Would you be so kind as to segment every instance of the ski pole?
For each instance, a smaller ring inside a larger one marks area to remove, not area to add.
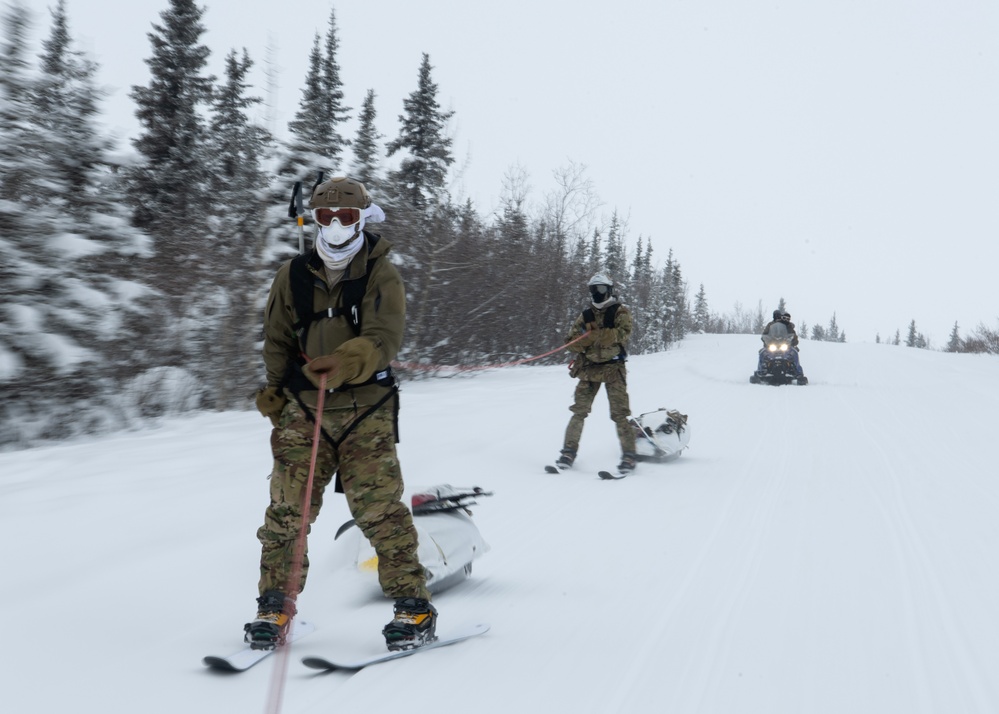
[[[297,180],[294,184],[288,212],[290,218],[296,219],[299,229],[299,254],[303,254],[305,249],[304,246],[304,210],[302,194],[302,182]]]

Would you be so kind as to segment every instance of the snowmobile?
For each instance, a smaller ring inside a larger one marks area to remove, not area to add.
[[[762,336],[764,344],[760,351],[757,371],[750,376],[750,383],[757,384],[784,385],[794,383],[802,386],[807,384],[807,378],[800,373],[800,368],[797,349],[792,345],[792,335],[783,324],[777,323],[770,326],[768,334]]]
[[[494,495],[478,487],[464,488],[443,484],[417,492],[411,498],[411,508],[419,542],[418,556],[427,573],[427,586],[431,593],[436,594],[468,578],[472,574],[472,562],[490,549],[471,517],[469,506],[476,505],[475,498]],[[363,572],[376,572],[378,559],[373,547],[357,530],[356,566]],[[338,538],[356,524],[351,520],[343,524],[337,532],[334,539]]]
[[[636,460],[646,462],[663,463],[674,460],[679,457],[688,444],[690,437],[687,415],[681,414],[678,410],[661,409],[631,417],[629,421],[635,430],[636,438]]]

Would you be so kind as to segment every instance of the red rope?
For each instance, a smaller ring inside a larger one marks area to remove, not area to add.
[[[445,371],[462,372],[477,371],[489,369],[495,369],[516,366],[541,359],[554,354],[581,340],[592,332],[588,330],[575,339],[561,346],[542,354],[510,362],[473,366],[451,366],[429,365],[411,362],[392,362],[393,367],[415,371]]]
[[[304,564],[304,559],[311,508],[311,499],[320,442],[327,376],[325,372],[320,374],[315,415],[315,425],[309,472],[303,495],[302,506],[302,517],[300,531],[296,540],[292,558],[291,571],[286,587],[286,599],[285,610],[290,616],[282,637],[282,640],[290,633],[297,610],[297,597],[299,593],[299,585]],[[271,679],[266,714],[276,714],[280,713],[290,656],[290,644],[282,641],[275,656],[276,660]]]

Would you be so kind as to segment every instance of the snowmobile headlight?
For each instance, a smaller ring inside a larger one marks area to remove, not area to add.
[[[786,352],[788,349],[788,345],[785,343],[780,345],[780,349],[782,352]]]
[[[771,344],[768,346],[768,350],[771,352],[775,352],[777,351],[777,347],[775,344]]]

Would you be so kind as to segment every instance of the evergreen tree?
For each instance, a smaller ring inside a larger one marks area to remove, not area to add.
[[[829,322],[826,339],[830,341],[844,341],[841,337],[839,328],[836,319],[836,314],[834,312]]]
[[[218,89],[213,102],[211,120],[211,152],[217,188],[215,218],[212,229],[215,261],[224,268],[203,284],[188,305],[185,321],[192,327],[184,343],[201,377],[210,385],[208,402],[220,410],[238,406],[259,380],[261,366],[253,344],[260,330],[263,304],[272,274],[265,268],[263,256],[266,206],[259,200],[260,190],[269,180],[262,167],[262,159],[271,141],[269,134],[250,120],[249,111],[261,102],[260,97],[250,96],[246,77],[253,64],[245,48],[240,56],[232,49],[225,59],[225,82]]]
[[[710,313],[706,296],[704,284],[701,282],[697,295],[695,296],[692,327],[695,332],[707,332],[710,324]]]
[[[24,228],[28,226],[26,212],[35,197],[43,195],[45,143],[43,133],[35,123],[32,100],[35,84],[28,76],[29,66],[27,58],[27,36],[30,29],[30,16],[26,7],[19,3],[6,5],[3,21],[4,38],[0,50],[0,154],[0,199],[13,203],[2,208],[5,219],[0,239],[14,235],[14,222],[25,221]]]
[[[359,127],[357,135],[353,143],[354,159],[351,169],[351,175],[371,190],[377,191],[381,181],[379,159],[380,152],[379,143],[383,137],[377,130],[375,126],[376,112],[374,101],[376,96],[373,89],[368,89],[359,117]]]
[[[950,335],[946,349],[947,352],[961,352],[963,347],[959,332],[959,326],[957,321],[955,321],[952,331]]]
[[[146,61],[152,76],[147,87],[133,86],[131,95],[137,105],[136,115],[144,130],[132,143],[145,162],[130,171],[130,193],[136,225],[149,231],[154,236],[157,268],[151,277],[152,282],[167,293],[185,294],[200,272],[207,269],[205,255],[209,249],[200,230],[211,205],[209,162],[204,150],[208,140],[202,112],[211,99],[214,77],[203,74],[211,50],[198,42],[204,30],[201,20],[204,9],[196,6],[192,0],[169,0],[169,8],[161,13],[162,25],[153,24],[154,32],[148,34],[153,54]]]
[[[917,345],[918,337],[915,320],[913,319],[910,323],[908,330],[906,341],[905,343],[907,347],[914,347]]]
[[[768,321],[764,314],[762,303],[762,301],[758,301],[758,305],[753,324],[753,332],[761,334]]]
[[[286,154],[282,161],[279,175],[288,182],[302,181],[310,185],[318,170],[328,174],[335,168],[324,154],[327,127],[323,114],[327,102],[323,95],[322,78],[322,59],[320,49],[320,36],[316,32],[309,58],[309,65],[297,110],[293,119],[288,125],[290,136]]]
[[[28,79],[24,34],[28,17],[21,6],[12,6],[4,18],[5,39],[0,54],[0,188],[0,282],[4,317],[0,321],[0,382],[5,396],[0,401],[0,443],[30,442],[39,438],[62,438],[112,426],[123,426],[127,410],[117,399],[124,389],[123,375],[139,373],[144,366],[135,329],[148,305],[143,303],[144,287],[130,280],[135,257],[143,255],[144,237],[129,226],[105,166],[111,142],[97,131],[95,121],[99,96],[91,80],[97,65],[73,49],[63,2],[52,11],[52,29],[43,46],[37,78]],[[67,379],[40,380],[22,378],[27,367]],[[5,179],[17,177],[16,187]]]
[[[586,270],[587,279],[602,269],[602,234],[599,228],[595,228],[590,239],[588,255],[589,262]]]
[[[413,208],[421,210],[432,204],[442,204],[447,202],[446,181],[448,168],[454,161],[451,150],[452,138],[446,135],[447,123],[454,113],[441,111],[437,98],[438,86],[432,81],[429,55],[424,53],[419,72],[418,88],[404,102],[404,114],[400,115],[401,128],[399,136],[387,145],[388,157],[404,149],[407,155],[392,176],[401,193]]]
[[[344,94],[338,61],[339,43],[335,13],[335,9],[331,7],[324,47],[324,54],[321,64],[323,111],[321,117],[325,123],[325,135],[322,145],[322,152],[328,159],[333,171],[339,170],[344,149],[351,143],[341,134],[340,125],[346,122],[352,109],[344,105]]]
[[[348,119],[351,109],[343,105],[344,95],[337,56],[339,45],[335,15],[335,11],[332,7],[325,40],[321,46],[319,32],[315,34],[309,58],[309,66],[299,105],[294,118],[288,125],[291,139],[279,173],[284,180],[310,182],[319,170],[326,176],[339,172],[344,148],[350,143],[342,136],[340,125]]]
[[[624,228],[619,219],[616,209],[612,214],[610,225],[608,231],[603,264],[603,268],[613,280],[618,281],[622,280],[626,274],[626,254],[624,246]]]

